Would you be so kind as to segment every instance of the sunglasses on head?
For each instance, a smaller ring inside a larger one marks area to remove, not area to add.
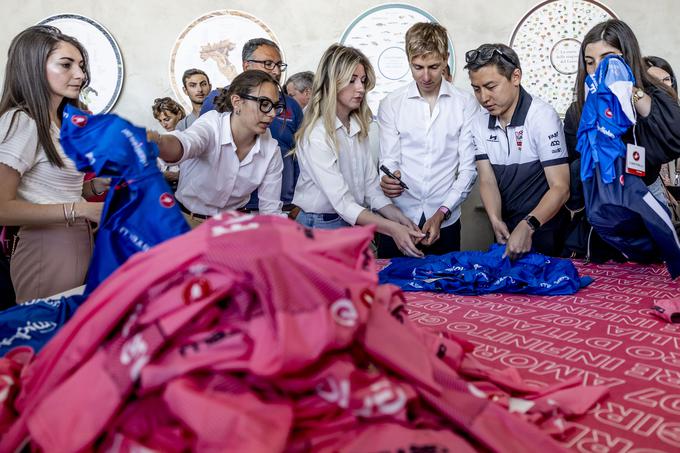
[[[518,65],[510,56],[505,54],[500,48],[496,47],[485,47],[467,51],[465,55],[465,60],[467,64],[476,63],[484,64],[491,60],[491,59],[495,53],[499,54],[500,56],[514,67],[518,67]]]

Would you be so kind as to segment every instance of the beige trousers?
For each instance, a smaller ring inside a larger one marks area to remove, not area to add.
[[[203,219],[196,217],[192,214],[189,214],[185,212],[182,212],[183,215],[185,219],[188,223],[191,228],[192,229],[193,229],[199,226],[207,220],[208,219]]]
[[[18,242],[10,261],[10,274],[16,294],[16,303],[22,303],[31,299],[48,297],[84,284],[93,249],[92,231],[88,222],[84,220],[79,220],[70,228],[63,224],[57,224],[34,226],[21,226],[18,235]]]

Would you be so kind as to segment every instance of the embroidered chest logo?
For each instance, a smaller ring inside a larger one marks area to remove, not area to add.
[[[523,139],[523,129],[518,129],[516,130],[515,131],[515,135],[516,145],[519,151],[521,151],[522,147]]]

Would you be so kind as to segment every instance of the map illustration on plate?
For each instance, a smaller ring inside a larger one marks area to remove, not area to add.
[[[109,112],[115,104],[122,89],[124,74],[124,67],[121,53],[117,43],[109,31],[96,21],[85,16],[74,14],[61,14],[48,17],[39,22],[39,25],[50,25],[59,28],[63,33],[74,37],[83,45],[87,52],[91,79],[89,85],[81,93],[80,98],[90,111],[96,114]]]
[[[185,70],[191,68],[197,68],[205,71],[208,75],[213,88],[227,86],[242,70],[241,52],[244,45],[248,40],[255,38],[265,38],[275,42],[281,48],[279,41],[268,26],[259,19],[248,13],[235,10],[221,10],[208,13],[194,20],[179,35],[172,50],[169,69],[171,86],[176,98],[191,109],[189,98],[182,92],[182,76]],[[285,75],[282,74],[281,80],[285,80]],[[284,63],[285,58],[281,49]]]
[[[509,44],[517,53],[520,59],[522,68],[522,85],[531,93],[550,103],[562,117],[573,100],[574,87],[578,65],[578,57],[582,38],[596,24],[617,17],[611,10],[597,1],[587,0],[552,0],[542,2],[533,8],[520,20],[513,33]]]
[[[366,55],[373,66],[376,74],[376,86],[367,96],[368,102],[373,114],[377,115],[379,103],[387,94],[412,81],[409,65],[405,50],[405,33],[414,24],[418,22],[438,22],[434,17],[424,10],[407,4],[392,3],[377,6],[366,11],[357,17],[347,28],[342,35],[340,42],[344,45],[351,46],[359,49]],[[455,72],[453,47],[449,36],[448,46],[450,55],[449,62],[452,76]]]

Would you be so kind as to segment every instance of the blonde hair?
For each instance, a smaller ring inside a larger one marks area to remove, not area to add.
[[[446,28],[436,23],[423,22],[415,24],[408,29],[405,36],[405,49],[409,62],[415,57],[421,56],[432,53],[440,56],[446,60],[448,55],[448,37]]]
[[[349,84],[356,67],[360,64],[364,66],[366,77],[366,93],[374,88],[376,79],[374,71],[367,57],[357,49],[333,43],[324,53],[315,74],[312,89],[312,95],[306,109],[302,124],[296,135],[296,141],[300,142],[306,138],[317,121],[322,121],[331,146],[338,152],[338,145],[335,133],[337,98],[338,92]],[[366,96],[364,96],[359,108],[350,113],[358,122],[360,126],[359,138],[363,141],[368,135],[369,126],[372,120],[372,113],[368,105]]]

